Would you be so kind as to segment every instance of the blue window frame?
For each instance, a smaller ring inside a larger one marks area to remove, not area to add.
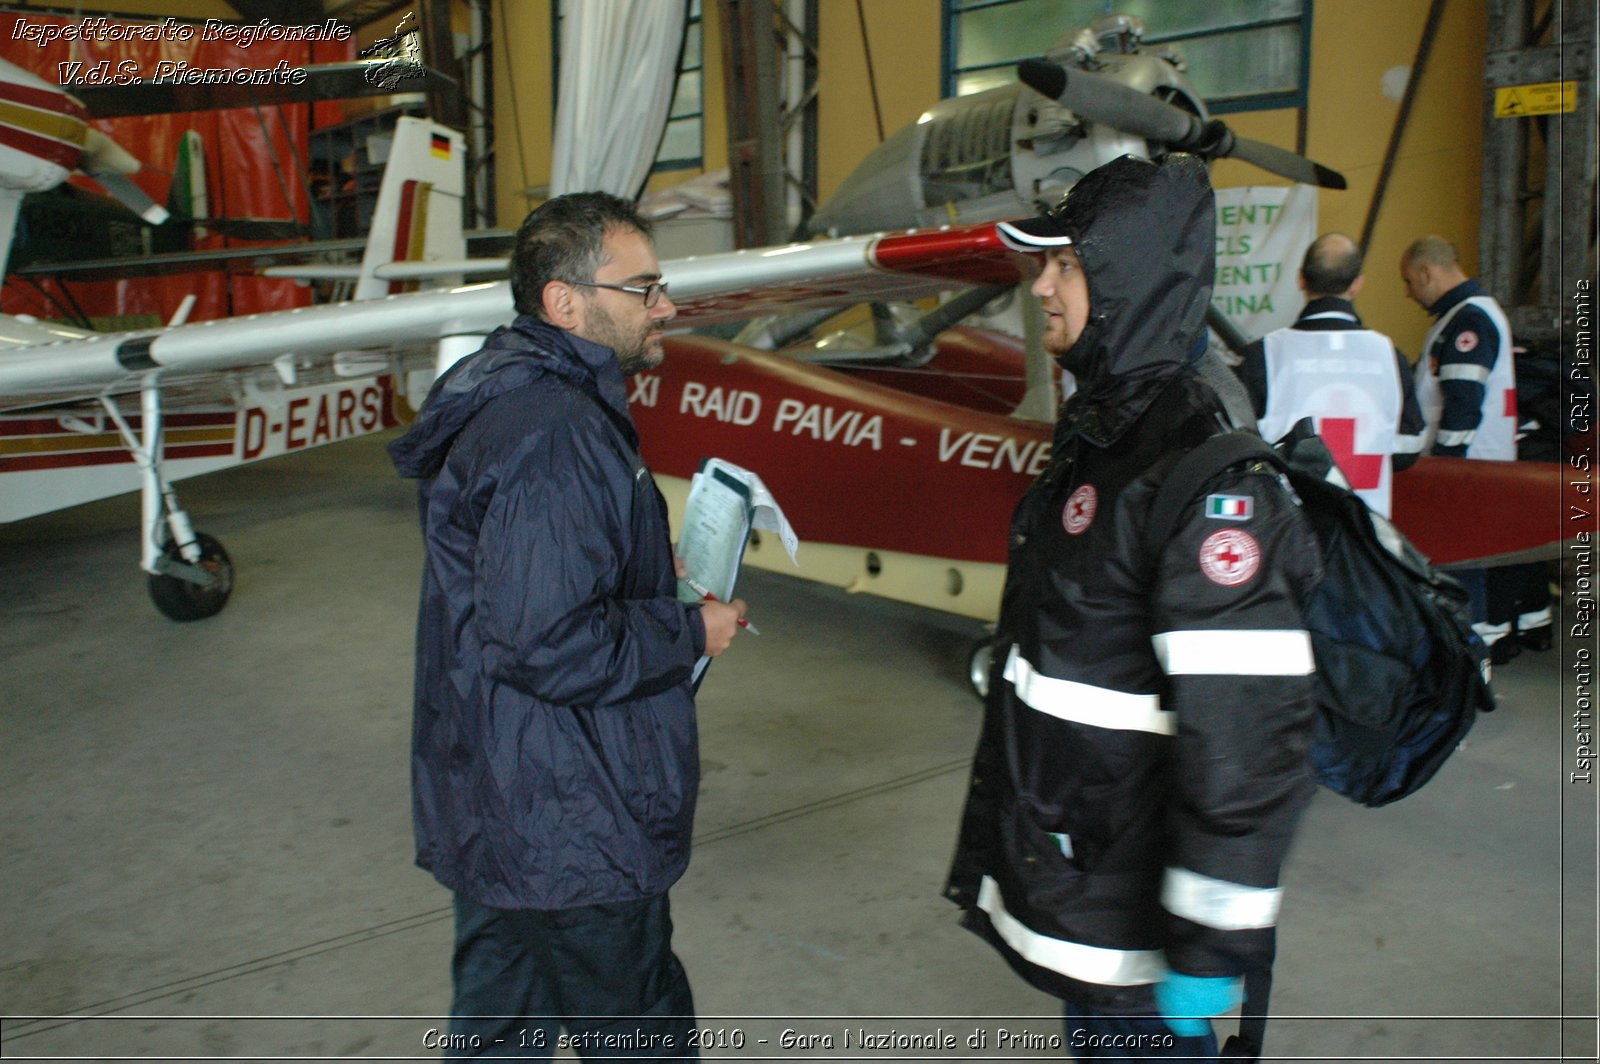
[[[945,96],[971,94],[1012,80],[1017,61],[1046,52],[1064,30],[1086,26],[1102,16],[1115,13],[1135,15],[1144,21],[1146,45],[1172,45],[1188,59],[1188,77],[1213,113],[1304,106],[1308,76],[1312,0],[944,0],[943,89]]]

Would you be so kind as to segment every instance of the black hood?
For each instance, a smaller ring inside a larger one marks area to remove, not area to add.
[[[1158,164],[1126,156],[1091,171],[1067,193],[1059,215],[1083,266],[1090,296],[1090,320],[1073,347],[1058,360],[1077,377],[1080,387],[1092,387],[1104,377],[1143,376],[1162,367],[1182,365],[1204,351],[1205,317],[1212,295],[1215,252],[1214,198],[1205,164],[1194,155],[1172,154]]]
[[[454,439],[478,410],[494,399],[545,375],[554,375],[587,385],[627,423],[625,384],[613,351],[528,315],[523,315],[492,333],[478,351],[458,362],[436,381],[409,432],[387,445],[390,457],[401,477],[426,478],[438,473]]]

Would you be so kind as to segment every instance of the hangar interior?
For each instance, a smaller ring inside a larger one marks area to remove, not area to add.
[[[139,498],[126,495],[0,526],[7,601],[0,619],[0,888],[0,1047],[8,1057],[100,1059],[432,1059],[449,997],[450,897],[412,862],[408,764],[413,633],[420,557],[412,485],[395,477],[382,448],[391,432],[185,481],[184,498],[240,564],[229,609],[195,624],[175,624],[153,612],[135,567]],[[940,897],[981,714],[965,670],[981,621],[753,569],[740,585],[762,630],[715,663],[699,699],[703,780],[691,867],[672,895],[676,937],[716,1059],[883,1059],[848,1047],[846,1031],[957,1039],[930,1058],[1060,1059],[1058,1006],[1019,981]],[[1573,778],[1593,637],[1572,610],[1589,560],[1566,557],[1556,651],[1523,654],[1495,671],[1500,710],[1482,719],[1433,783],[1403,803],[1372,811],[1320,792],[1288,864],[1269,1050],[1283,1060],[1594,1060],[1597,1052],[1595,790]],[[1362,234],[1369,266],[1362,315],[1414,355],[1428,322],[1403,296],[1396,263],[1413,237],[1435,231],[1457,242],[1469,270],[1495,280],[1520,335],[1557,343],[1574,323],[1571,283],[1594,272],[1593,5],[1515,0],[1306,0],[1225,6],[1256,33],[1290,33],[1288,83],[1218,107],[1234,131],[1339,169],[1350,188],[1317,191],[1318,229]],[[1158,3],[979,4],[944,0],[812,0],[783,7],[693,0],[696,45],[680,54],[671,126],[646,191],[664,194],[730,167],[734,217],[662,225],[663,255],[763,242],[832,194],[867,153],[967,79],[982,80],[1075,21],[1122,9],[1158,18]],[[551,187],[560,23],[556,0],[458,0],[448,3],[113,0],[105,4],[4,3],[0,12],[29,17],[355,23],[364,48],[411,20],[428,51],[424,61],[469,90],[403,102],[467,133],[474,152],[469,226],[510,229]],[[1540,81],[1581,80],[1577,111],[1543,121],[1497,119],[1485,101],[1535,70]],[[764,47],[740,49],[736,29],[760,24],[804,89],[776,104],[761,79]],[[1064,23],[1014,47],[976,20],[1006,10]],[[382,97],[320,128],[327,144],[385,119]],[[1213,167],[1218,188],[1287,184],[1234,159]],[[147,311],[168,319],[183,285],[163,290]]]

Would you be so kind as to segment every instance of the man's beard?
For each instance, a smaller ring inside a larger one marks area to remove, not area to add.
[[[588,339],[611,348],[615,353],[624,376],[631,376],[660,365],[664,357],[659,345],[651,345],[646,338],[655,330],[655,323],[648,321],[638,330],[629,331],[595,301],[590,304],[587,325]]]

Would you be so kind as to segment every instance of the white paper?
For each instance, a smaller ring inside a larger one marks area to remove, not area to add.
[[[715,457],[706,461],[692,478],[677,549],[690,578],[724,602],[733,599],[740,564],[752,527],[776,532],[792,562],[797,563],[798,538],[772,494],[757,474]],[[679,581],[679,598],[687,603],[701,601],[701,596],[684,581]],[[693,677],[697,684],[710,658],[702,657],[695,667]]]

